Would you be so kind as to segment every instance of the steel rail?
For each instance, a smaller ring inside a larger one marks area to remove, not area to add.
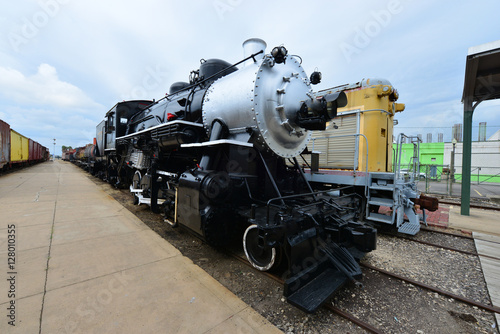
[[[484,205],[474,204],[470,204],[469,207],[472,208],[483,209],[487,210],[500,211],[500,207],[482,206]],[[445,204],[452,205],[461,206],[461,203],[459,202],[445,201],[439,200],[440,205],[441,204]]]
[[[494,256],[483,254],[476,252],[472,252],[451,247],[437,244],[421,240],[411,238],[403,235],[399,235],[391,233],[383,232],[385,234],[401,238],[407,240],[412,241],[431,246],[438,248],[442,248],[448,250],[469,255],[484,257],[496,260],[500,260],[500,258]],[[472,237],[459,235],[451,233],[444,232],[427,229],[425,231],[431,232],[435,232],[444,234],[456,237],[459,237],[474,240],[476,240]],[[482,238],[477,240],[483,240]]]
[[[360,265],[364,267],[398,279],[412,284],[443,295],[463,302],[477,307],[482,309],[500,314],[500,307],[485,304],[457,295],[451,293],[429,285],[421,282],[416,281],[412,279],[381,269],[365,263],[360,263]]]
[[[453,236],[468,239],[474,239],[472,236],[468,235],[464,235],[453,233],[448,232],[439,230],[431,229],[427,227],[421,226],[421,230],[428,232],[433,232],[437,233],[442,234]]]
[[[325,304],[324,307],[337,314],[343,317],[366,330],[372,333],[379,334],[385,333],[384,332],[363,321],[362,320],[347,312],[341,310],[337,307],[333,305],[329,304]],[[228,252],[229,255],[244,264],[257,271],[258,270],[251,265],[248,260],[232,252]],[[283,279],[277,276],[270,273],[266,272],[259,271],[261,273],[277,282],[282,285],[286,282]]]
[[[437,248],[441,248],[447,250],[453,251],[464,254],[469,255],[485,257],[497,260],[500,260],[500,258],[484,254],[480,254],[480,253],[463,250],[447,246],[436,244],[429,242],[421,240],[415,239],[405,236],[401,236],[393,234],[387,234],[390,235],[395,236],[403,239],[420,243],[425,245],[432,246]]]
[[[481,255],[476,252],[473,252],[459,249],[447,246],[436,244],[426,241],[415,239],[404,235],[400,235],[392,233],[382,232],[378,232],[383,234],[396,237],[407,240],[412,241],[426,245],[432,246],[438,248],[442,248],[448,250],[453,251],[464,254],[477,256]],[[483,255],[481,256],[485,256],[487,255]]]

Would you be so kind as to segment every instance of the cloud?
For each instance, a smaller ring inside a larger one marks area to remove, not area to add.
[[[358,81],[364,78],[379,77],[388,79],[400,93],[400,102],[406,104],[407,109],[396,117],[409,134],[432,132],[436,127],[451,128],[452,124],[462,122],[463,107],[461,101],[467,47],[498,39],[500,24],[496,17],[500,5],[495,0],[480,0],[475,5],[438,3],[434,1],[391,0],[366,3],[360,6],[359,2],[292,1],[282,2],[227,0],[176,2],[145,1],[137,3],[116,0],[96,1],[41,0],[33,2],[11,2],[0,19],[0,30],[5,34],[0,40],[0,118],[10,120],[13,127],[41,140],[57,137],[59,143],[75,146],[92,140],[95,126],[116,102],[131,98],[161,99],[174,81],[187,81],[190,71],[199,68],[199,59],[220,58],[233,63],[242,59],[242,42],[248,37],[260,37],[268,43],[267,53],[275,46],[283,44],[291,53],[302,56],[304,70],[309,74],[317,67],[323,74],[323,82],[313,88],[317,90]],[[498,105],[493,102],[479,106],[474,115],[474,122],[487,121],[489,126],[500,125]],[[16,53],[9,40],[11,33],[27,38]],[[347,44],[359,49],[348,62],[340,46]],[[22,35],[30,23],[36,27],[33,36]],[[48,3],[52,4],[53,11],[47,10]],[[40,21],[45,14],[49,19]]]
[[[0,118],[10,124],[11,128],[53,150],[53,138],[57,138],[58,145],[64,144],[69,145],[83,145],[91,141],[95,134],[95,126],[103,116],[107,108],[96,102],[87,95],[85,91],[73,84],[60,79],[55,67],[42,62],[38,67],[36,73],[28,75],[11,67],[0,67]]]
[[[37,73],[31,76],[26,76],[22,73],[14,69],[10,68],[0,67],[0,93],[6,99],[25,105],[38,105],[51,106],[61,108],[76,108],[95,107],[96,103],[91,100],[81,89],[67,82],[61,81],[58,76],[56,69],[52,66],[48,64],[41,64],[38,68]]]

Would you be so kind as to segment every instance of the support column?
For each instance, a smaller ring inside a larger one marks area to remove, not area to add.
[[[462,174],[461,197],[461,215],[470,215],[470,200],[471,178],[471,152],[472,130],[472,125],[473,113],[474,109],[472,105],[472,100],[468,98],[464,102],[464,122],[463,120],[464,128],[463,144],[462,165]]]

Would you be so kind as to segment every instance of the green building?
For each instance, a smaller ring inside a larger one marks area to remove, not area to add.
[[[420,173],[421,177],[426,177],[427,179],[439,181],[448,179],[450,170],[452,156],[454,151],[455,159],[455,180],[461,183],[462,175],[462,143],[455,143],[455,150],[452,143],[420,143],[419,149]],[[487,182],[500,183],[500,141],[496,140],[489,140],[491,141],[472,142],[471,171],[471,182]],[[412,158],[414,155],[414,144],[403,144],[401,151],[401,169],[411,170]],[[396,157],[397,146],[395,143],[393,149]]]

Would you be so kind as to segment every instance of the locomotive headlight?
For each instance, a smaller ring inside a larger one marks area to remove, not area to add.
[[[297,124],[302,127],[308,130],[326,130],[326,123],[337,115],[337,109],[347,105],[347,98],[345,92],[335,92],[337,93],[332,93],[304,102],[300,110],[297,114]]]
[[[285,63],[286,59],[286,57],[288,53],[287,49],[283,46],[277,46],[279,47],[274,47],[272,51],[271,50],[271,54],[275,60],[275,62],[279,64],[284,63]]]

